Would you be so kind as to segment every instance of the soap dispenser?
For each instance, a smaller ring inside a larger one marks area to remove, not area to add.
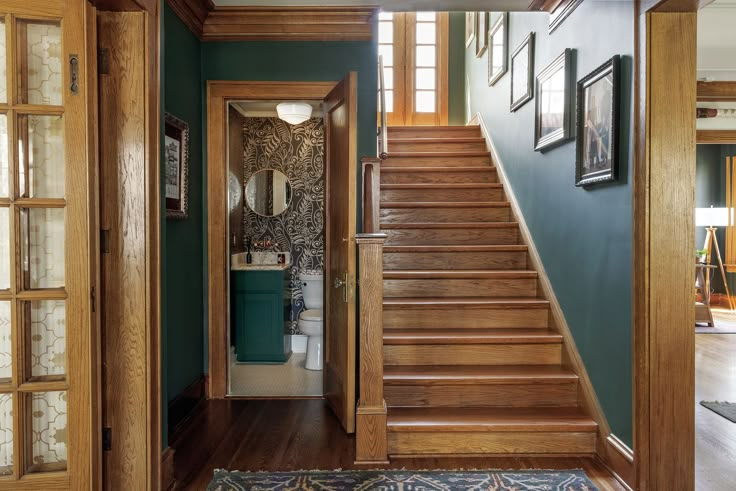
[[[246,264],[252,264],[251,245],[251,239],[247,237],[246,242],[246,246],[247,250],[246,257]]]

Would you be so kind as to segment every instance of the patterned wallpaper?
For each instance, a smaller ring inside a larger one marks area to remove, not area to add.
[[[244,184],[259,170],[269,168],[279,170],[287,176],[292,186],[292,203],[285,213],[274,217],[261,217],[244,205],[243,230],[244,238],[250,237],[252,241],[268,238],[279,243],[279,250],[291,252],[293,265],[289,270],[291,292],[291,314],[288,328],[290,334],[299,334],[297,327],[298,318],[304,307],[299,277],[302,272],[323,271],[324,263],[324,123],[321,118],[313,118],[299,125],[291,125],[277,118],[245,118],[243,127],[244,143]]]

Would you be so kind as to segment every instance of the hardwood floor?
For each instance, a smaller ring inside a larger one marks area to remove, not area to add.
[[[728,491],[736,489],[736,424],[701,406],[699,402],[703,400],[712,400],[736,402],[736,334],[697,334],[696,339],[695,423],[696,427],[696,491]],[[733,315],[736,323],[736,314]]]
[[[175,448],[175,473],[180,490],[205,490],[214,470],[219,468],[248,471],[285,471],[307,469],[353,469],[355,453],[355,439],[343,432],[338,422],[321,400],[274,400],[258,401],[238,400],[228,401],[217,400],[204,403],[194,416],[188,431],[178,436],[170,445]],[[583,468],[601,491],[617,491],[624,490],[600,464],[588,458],[518,458],[495,457],[489,458],[406,458],[393,460],[390,467],[413,469],[471,469],[475,468],[496,469],[564,469]]]

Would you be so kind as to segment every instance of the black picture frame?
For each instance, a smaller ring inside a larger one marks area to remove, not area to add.
[[[535,144],[534,149],[538,151],[546,151],[564,143],[573,137],[573,113],[574,109],[573,72],[573,50],[568,48],[545,68],[536,78]]]
[[[515,112],[534,97],[534,47],[535,33],[531,32],[514,51],[511,57],[511,66],[510,111]],[[517,89],[517,84],[523,84],[518,86],[521,90]]]
[[[508,14],[503,12],[491,28],[488,35],[488,85],[493,86],[508,70],[508,32]],[[500,50],[495,49],[497,45],[500,46]]]
[[[488,46],[488,34],[489,12],[477,12],[475,18],[475,25],[476,57],[480,58],[485,52]]]
[[[619,159],[620,101],[620,56],[616,55],[577,82],[577,111],[575,185],[579,187],[618,180]],[[591,108],[588,103],[588,98],[597,96],[601,97],[601,102],[596,102],[596,108]],[[598,140],[598,145],[594,145],[594,139]]]

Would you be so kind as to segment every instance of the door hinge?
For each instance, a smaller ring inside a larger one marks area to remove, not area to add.
[[[91,309],[94,314],[96,311],[96,288],[93,286],[91,289]]]
[[[112,429],[109,427],[104,427],[102,433],[102,441],[103,451],[112,451]]]
[[[100,252],[104,254],[110,254],[110,230],[100,230]]]
[[[98,74],[103,75],[108,75],[110,72],[109,49],[105,48],[98,48]]]

